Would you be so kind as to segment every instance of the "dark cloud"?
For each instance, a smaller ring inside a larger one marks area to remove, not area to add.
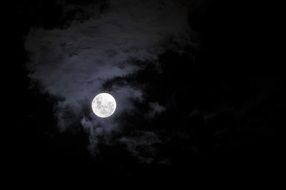
[[[94,151],[99,140],[103,139],[107,140],[111,134],[119,130],[121,122],[120,115],[131,113],[135,108],[134,102],[146,101],[143,88],[127,82],[123,85],[110,83],[108,90],[103,86],[114,79],[127,77],[143,69],[149,64],[157,64],[159,55],[170,49],[175,52],[181,53],[184,46],[192,44],[188,19],[188,9],[184,1],[177,1],[169,0],[165,1],[121,0],[109,0],[104,12],[99,9],[90,9],[94,6],[79,5],[82,13],[89,16],[85,20],[74,18],[68,21],[69,25],[52,29],[32,28],[26,37],[25,47],[30,54],[30,61],[27,65],[30,78],[40,83],[43,91],[53,96],[62,98],[56,105],[56,114],[59,128],[64,131],[73,126],[73,123],[80,122],[82,126],[88,133],[90,137],[90,150]],[[112,117],[103,120],[94,116],[89,107],[92,99],[98,93],[106,90],[114,96],[118,104],[116,112]],[[134,155],[138,155],[135,146],[148,146],[158,140],[155,133],[144,132],[137,139],[125,137],[119,137],[121,143],[126,143],[128,148]],[[155,102],[150,102],[150,112],[146,115],[151,118],[160,113],[166,108]],[[76,6],[72,5],[66,8],[67,13]],[[145,134],[151,134],[153,140],[147,140],[151,137]],[[95,2],[94,7],[98,7]]]

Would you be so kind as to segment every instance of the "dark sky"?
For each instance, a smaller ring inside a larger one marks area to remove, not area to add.
[[[12,112],[9,137],[9,150],[15,174],[26,175],[28,171],[35,175],[70,175],[75,177],[80,174],[97,177],[119,177],[184,178],[216,176],[221,172],[226,176],[230,174],[239,174],[243,176],[267,176],[281,166],[284,149],[282,145],[283,134],[279,131],[285,121],[282,113],[285,103],[283,73],[275,43],[278,39],[277,27],[279,12],[273,13],[273,5],[246,1],[203,0],[183,1],[149,1],[61,0],[31,0],[18,2],[15,11],[13,46],[14,61],[10,63],[14,74],[12,79],[18,88],[10,91],[21,96],[20,116]],[[110,119],[100,120],[90,112],[90,100],[100,91],[107,91],[114,95],[120,105],[116,115]]]

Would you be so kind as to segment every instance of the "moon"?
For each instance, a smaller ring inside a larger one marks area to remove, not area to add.
[[[107,93],[101,93],[97,95],[96,95],[92,101],[92,110],[96,116],[100,117],[101,118],[105,118],[109,117],[115,112],[116,108],[116,102],[114,98],[111,94]]]

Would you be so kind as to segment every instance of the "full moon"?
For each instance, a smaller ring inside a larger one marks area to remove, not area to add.
[[[92,109],[95,115],[99,116],[97,117],[105,118],[109,117],[115,112],[116,108],[116,102],[113,96],[107,93],[101,93],[97,95],[96,95],[92,101]]]

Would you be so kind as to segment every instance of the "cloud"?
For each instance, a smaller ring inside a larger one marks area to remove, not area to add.
[[[160,138],[159,140],[157,136],[155,133],[148,131],[143,131],[139,133],[140,135],[141,136],[124,137],[120,138],[119,141],[120,143],[125,144],[126,144],[127,148],[131,153],[133,155],[140,159],[138,160],[144,163],[149,163],[153,162],[154,158],[156,154],[156,151],[154,147],[155,144],[161,143]]]
[[[118,85],[111,85],[109,92],[116,98],[118,105],[115,115],[110,118],[103,120],[95,117],[91,111],[90,106],[90,102],[97,93],[107,90],[103,86],[107,82],[117,77],[126,77],[141,70],[144,66],[135,63],[138,61],[148,64],[157,62],[158,55],[162,53],[173,46],[168,46],[168,39],[172,39],[174,44],[176,44],[175,51],[180,51],[180,48],[192,42],[189,35],[190,30],[187,19],[188,9],[179,1],[168,0],[164,1],[158,0],[110,0],[108,8],[100,14],[95,14],[88,19],[80,22],[72,21],[68,27],[51,29],[33,28],[26,37],[25,47],[30,54],[30,60],[26,67],[30,70],[29,77],[33,80],[39,82],[43,88],[42,90],[54,96],[61,98],[56,107],[56,116],[58,120],[58,124],[61,130],[66,130],[71,127],[73,123],[79,122],[89,133],[92,147],[95,148],[100,135],[108,138],[108,135],[120,128],[120,115],[134,109],[133,101],[143,101],[144,93],[140,87],[135,87],[130,84]],[[153,116],[164,109],[156,104],[152,104],[153,111],[149,114]],[[90,12],[90,6],[85,9]]]
[[[164,111],[165,111],[166,108],[161,105],[160,105],[156,102],[153,102],[149,103],[149,106],[151,110],[152,111],[148,112],[147,116],[150,118],[152,118],[161,113]]]

